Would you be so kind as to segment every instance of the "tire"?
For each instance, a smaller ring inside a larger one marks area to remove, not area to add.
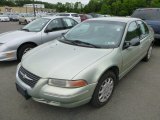
[[[30,50],[34,48],[36,46],[31,44],[26,44],[22,46],[21,46],[18,51],[17,55],[17,59],[20,60],[22,59],[22,56]]]
[[[28,23],[26,19],[25,21],[25,25],[29,24]]]
[[[21,22],[19,20],[19,25],[21,25]]]
[[[147,54],[143,59],[144,62],[148,62],[150,60],[152,53],[153,45],[150,45],[149,50],[148,48]]]
[[[100,79],[96,87],[91,100],[90,102],[93,107],[101,107],[105,105],[110,99],[113,93],[115,86],[115,85],[117,78],[116,74],[112,71],[107,71]],[[106,83],[107,86],[105,87],[104,87]],[[109,84],[111,86],[108,86]],[[102,87],[103,85],[103,89]]]

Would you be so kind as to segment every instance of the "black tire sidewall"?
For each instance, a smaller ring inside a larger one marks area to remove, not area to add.
[[[17,55],[17,59],[20,60],[21,60],[23,55],[24,55],[24,51],[28,48],[34,48],[35,46],[31,44],[28,44],[21,46],[18,51]]]
[[[91,100],[90,102],[92,106],[96,107],[100,107],[105,105],[110,99],[113,93],[115,88],[116,80],[117,78],[115,73],[111,71],[107,71],[104,75],[103,74],[99,81],[96,87]],[[113,89],[111,94],[107,100],[108,101],[103,102],[103,103],[99,101],[98,97],[99,91],[99,90],[101,86],[104,81],[105,80],[109,77],[111,77],[113,80]]]
[[[149,59],[148,57],[149,51],[152,46],[152,50],[153,49],[153,45],[151,44],[149,47],[149,48],[146,55],[143,60],[143,61],[148,62],[150,60],[151,56],[150,57]],[[151,54],[152,54],[152,53],[151,52]]]

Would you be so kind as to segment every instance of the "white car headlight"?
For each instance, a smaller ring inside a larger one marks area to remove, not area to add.
[[[84,80],[63,80],[53,79],[49,79],[48,82],[48,84],[53,86],[67,88],[75,88],[82,87],[88,85],[88,83]]]

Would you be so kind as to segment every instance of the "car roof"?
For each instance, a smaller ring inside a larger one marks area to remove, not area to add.
[[[48,16],[46,17],[41,17],[44,18],[52,19],[59,18],[66,18],[68,16]]]
[[[57,13],[60,14],[79,14],[77,13]]]
[[[100,18],[96,18],[90,19],[87,21],[94,20],[100,20],[105,21],[103,20],[109,21],[113,21],[122,22],[126,23],[138,20],[142,20],[138,18],[124,17],[102,17]]]
[[[160,8],[138,8],[140,9],[135,9],[138,10],[160,10]]]

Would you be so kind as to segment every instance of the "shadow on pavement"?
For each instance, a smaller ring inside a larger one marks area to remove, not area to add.
[[[19,61],[3,61],[5,62],[0,62],[0,68],[8,67],[18,65]]]

